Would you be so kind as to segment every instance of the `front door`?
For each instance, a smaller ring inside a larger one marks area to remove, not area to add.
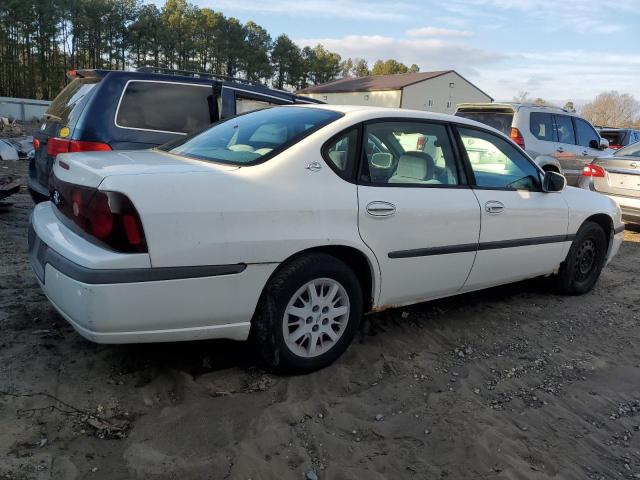
[[[589,164],[596,158],[603,154],[599,147],[600,145],[600,136],[590,124],[581,118],[573,117],[576,135],[576,142],[578,149],[576,166],[579,167],[581,172],[585,165]]]
[[[481,208],[481,228],[478,251],[473,268],[463,290],[469,291],[550,273],[563,260],[562,256],[567,242],[568,207],[561,193],[546,193],[541,191],[541,171],[507,140],[485,131],[464,127],[458,127],[460,138],[475,179],[474,191]]]
[[[363,157],[358,185],[360,235],[377,257],[381,272],[380,306],[409,304],[455,293],[462,287],[472,267],[476,252],[480,227],[480,208],[472,190],[464,185],[464,179],[453,152],[449,128],[443,124],[409,120],[368,122],[363,129]]]

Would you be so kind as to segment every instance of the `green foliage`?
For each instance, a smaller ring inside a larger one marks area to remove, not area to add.
[[[296,89],[333,80],[340,76],[366,76],[371,74],[401,73],[419,70],[417,65],[407,66],[394,60],[378,61],[370,73],[366,60],[359,58],[342,61],[339,55],[319,45],[302,49],[284,34],[274,40],[264,28],[251,21],[243,25],[239,20],[208,8],[200,8],[184,0],[169,0],[160,8],[143,0],[0,0],[0,96],[9,96],[50,99],[55,97],[68,81],[66,71],[73,69],[122,69],[151,66],[201,71],[240,77],[273,85],[278,88]]]
[[[392,59],[390,59],[385,61],[381,60],[376,61],[371,71],[371,75],[387,75],[392,74],[415,73],[419,72],[419,68],[418,65],[414,64],[409,67],[402,63]]]
[[[362,77],[372,75],[368,67],[368,64],[366,60],[361,58],[355,58],[353,59],[349,58],[343,61],[340,65],[341,70],[340,74],[342,77],[346,77],[350,76],[355,77]]]

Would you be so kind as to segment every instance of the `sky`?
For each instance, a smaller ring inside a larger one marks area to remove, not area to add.
[[[520,92],[528,92],[531,98],[539,97],[561,104],[569,100],[581,105],[603,91],[614,90],[632,94],[640,100],[640,0],[402,0],[395,2],[380,0],[190,0],[200,7],[208,7],[244,21],[252,20],[266,28],[274,39],[283,32],[301,46],[321,44],[344,57],[363,57],[371,64],[377,59],[394,58],[408,65],[416,63],[422,71],[454,69],[498,100],[510,100]]]

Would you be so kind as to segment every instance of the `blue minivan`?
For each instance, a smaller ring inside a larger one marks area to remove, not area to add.
[[[305,103],[321,103],[316,100],[235,78],[194,72],[151,67],[145,67],[134,71],[74,70],[67,73],[72,80],[50,105],[38,132],[34,134],[35,156],[30,160],[28,186],[35,203],[49,199],[48,180],[55,157],[60,153],[86,151],[143,149],[155,147],[204,128],[220,119],[273,105]]]

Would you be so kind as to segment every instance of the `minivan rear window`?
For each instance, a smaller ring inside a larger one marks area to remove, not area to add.
[[[128,83],[120,101],[116,115],[116,125],[120,127],[163,132],[187,134],[203,128],[212,123],[210,110],[213,94],[212,85],[178,83],[170,82],[134,80]]]
[[[59,93],[50,105],[45,114],[45,118],[48,123],[60,123],[68,125],[72,125],[79,115],[83,103],[82,101],[86,96],[97,84],[102,79],[99,77],[90,77],[88,78],[76,78]]]
[[[487,111],[459,111],[454,115],[476,121],[490,126],[498,130],[507,135],[510,135],[513,118],[513,113],[507,113]]]
[[[333,111],[306,107],[271,107],[230,118],[214,125],[203,132],[184,139],[182,143],[172,143],[161,147],[172,153],[202,160],[239,165],[245,165],[262,162],[296,143],[309,134],[341,117],[341,113]]]

